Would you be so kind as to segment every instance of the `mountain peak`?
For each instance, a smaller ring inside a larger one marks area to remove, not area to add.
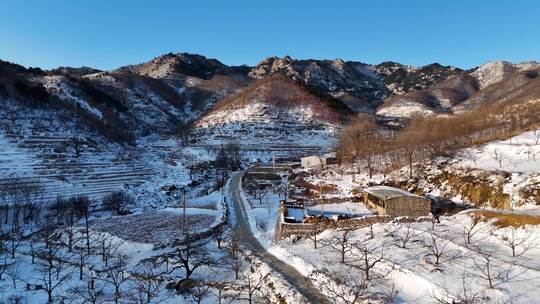
[[[145,63],[118,68],[121,71],[127,71],[141,75],[157,78],[169,78],[181,75],[191,76],[203,79],[208,79],[217,74],[225,74],[234,72],[235,69],[230,68],[216,59],[211,59],[198,54],[182,53],[169,53],[156,57]]]

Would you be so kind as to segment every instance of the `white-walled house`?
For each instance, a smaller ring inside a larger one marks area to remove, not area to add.
[[[335,153],[327,153],[329,154],[322,155],[318,155],[303,157],[301,159],[301,167],[306,169],[315,168],[319,168],[326,165],[333,164],[337,163],[337,158]]]

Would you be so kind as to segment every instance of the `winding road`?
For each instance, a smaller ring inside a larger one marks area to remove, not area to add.
[[[309,280],[294,268],[289,265],[268,252],[258,241],[253,234],[250,228],[247,212],[240,193],[240,183],[243,173],[235,173],[232,177],[229,190],[233,201],[236,218],[236,224],[235,229],[239,236],[241,241],[248,249],[254,253],[273,270],[282,275],[288,283],[294,287],[311,303],[329,303],[327,298],[314,287]]]

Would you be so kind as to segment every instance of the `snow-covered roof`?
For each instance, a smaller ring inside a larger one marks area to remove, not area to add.
[[[324,159],[335,158],[337,157],[335,152],[332,152],[321,155],[313,155],[309,156],[301,157],[301,159],[316,158]]]
[[[370,215],[374,212],[370,210],[362,203],[348,202],[344,202],[342,203],[322,204],[313,206],[306,209],[308,215],[320,215],[324,213],[328,218],[328,216],[339,215],[354,216],[356,217],[366,215]]]
[[[407,196],[418,196],[407,191],[397,188],[386,186],[373,186],[365,189],[363,190],[366,192],[379,198],[384,200],[398,197]]]

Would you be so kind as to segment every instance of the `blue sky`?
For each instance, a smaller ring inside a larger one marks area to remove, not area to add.
[[[1,0],[0,5],[0,59],[25,65],[45,68],[86,65],[102,69],[112,69],[122,65],[139,63],[166,52],[192,52],[215,58],[227,64],[243,64],[254,65],[266,57],[289,55],[295,58],[341,59],[375,63],[390,60],[413,65],[422,65],[435,62],[469,68],[490,60],[507,60],[511,61],[540,60],[540,1],[501,0],[395,1],[256,1],[222,1],[198,0],[194,1],[92,0]]]

